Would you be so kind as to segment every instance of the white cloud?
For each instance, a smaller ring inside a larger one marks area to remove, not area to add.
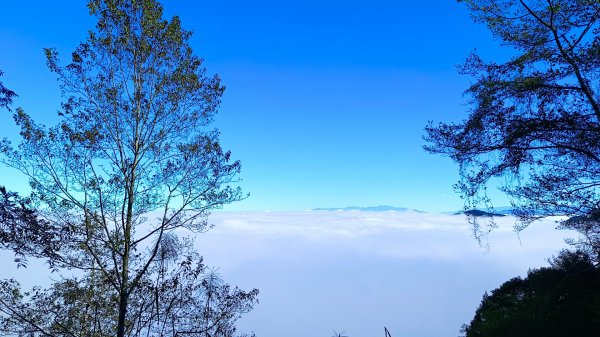
[[[512,277],[525,274],[528,269],[545,265],[548,258],[564,246],[563,237],[570,233],[555,230],[555,222],[549,221],[533,224],[518,236],[513,230],[515,219],[510,217],[495,218],[499,227],[489,237],[489,250],[481,247],[473,237],[471,227],[463,216],[409,212],[315,211],[293,212],[217,212],[210,217],[215,229],[198,237],[197,244],[208,265],[219,266],[226,280],[246,288],[255,287],[261,289],[260,304],[240,322],[244,331],[253,330],[261,337],[290,336],[330,336],[333,329],[344,330],[352,337],[375,335],[386,325],[394,335],[429,336],[456,336],[461,325],[471,319],[484,291],[493,289]]]
[[[497,227],[488,238],[489,250],[483,249],[473,237],[471,227],[464,216],[457,215],[410,212],[322,211],[301,211],[297,212],[219,212],[212,215],[211,220],[215,228],[199,238],[205,254],[214,254],[218,265],[228,265],[254,258],[275,258],[279,259],[294,258],[294,254],[309,254],[313,251],[333,253],[343,251],[369,255],[402,258],[422,258],[448,260],[472,259],[485,253],[488,258],[510,260],[517,257],[514,261],[515,265],[521,266],[528,263],[540,263],[547,254],[563,244],[563,237],[568,233],[554,230],[554,222],[536,223],[518,235],[513,230],[515,219],[511,217],[496,218]],[[303,247],[298,250],[289,250],[293,246]]]
[[[515,219],[510,217],[496,218],[499,228],[489,236],[489,250],[478,245],[464,216],[410,212],[325,211],[299,211],[295,212],[215,212],[210,219],[215,228],[197,237],[196,244],[208,265],[218,267],[225,280],[246,289],[255,287],[261,290],[259,305],[239,322],[241,331],[255,331],[258,337],[278,337],[331,336],[332,330],[345,331],[351,337],[378,335],[386,325],[394,336],[455,337],[461,325],[471,319],[484,291],[493,289],[514,276],[524,275],[528,269],[546,265],[546,259],[565,246],[562,238],[569,233],[555,230],[552,220],[533,224],[518,236],[512,229]],[[11,272],[12,276],[39,281],[41,266],[31,265],[28,269]],[[12,254],[4,253],[3,261],[12,261]]]

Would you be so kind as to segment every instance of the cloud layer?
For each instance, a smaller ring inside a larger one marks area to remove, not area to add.
[[[564,246],[563,238],[570,233],[554,230],[556,224],[551,220],[534,224],[518,235],[512,230],[515,220],[511,217],[496,218],[498,228],[488,236],[485,249],[473,238],[471,226],[463,215],[433,214],[415,212],[319,211],[293,212],[217,212],[210,217],[215,228],[199,237],[196,243],[208,264],[218,266],[225,279],[246,288],[255,287],[261,289],[260,304],[240,324],[245,331],[254,330],[260,337],[291,336],[331,336],[333,330],[344,331],[352,337],[377,335],[386,325],[394,335],[427,336],[457,336],[461,324],[471,319],[484,291],[493,289],[512,277],[526,274],[528,269],[547,265],[546,260]]]
[[[209,219],[216,227],[196,237],[196,246],[209,266],[216,266],[226,281],[246,289],[257,288],[261,289],[260,304],[240,321],[240,331],[254,331],[260,337],[330,337],[334,329],[351,337],[381,336],[385,325],[394,336],[457,337],[461,325],[472,318],[484,292],[495,288],[512,277],[525,275],[528,269],[547,265],[546,259],[565,246],[563,238],[570,233],[554,230],[556,224],[551,220],[534,224],[518,235],[512,229],[516,219],[509,217],[496,218],[498,228],[488,236],[489,248],[483,247],[473,238],[471,226],[463,215],[435,214],[414,212],[320,211],[277,212],[216,212]],[[31,261],[30,268],[14,270],[13,255],[8,251],[0,254],[1,265],[12,266],[8,272],[28,286],[45,282],[39,271],[46,269],[40,261]]]

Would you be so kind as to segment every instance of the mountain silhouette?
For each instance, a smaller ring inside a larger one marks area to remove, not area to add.
[[[312,210],[317,211],[368,211],[375,212],[396,211],[400,212],[407,211],[415,211],[420,212],[420,211],[403,207],[399,207],[384,205],[376,206],[364,207],[354,206],[339,208],[316,208]]]

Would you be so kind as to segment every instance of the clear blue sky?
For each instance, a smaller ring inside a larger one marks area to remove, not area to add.
[[[192,42],[195,52],[205,58],[208,72],[220,74],[227,88],[216,124],[222,132],[222,142],[243,165],[242,186],[252,197],[231,206],[227,210],[286,210],[326,207],[393,205],[432,211],[458,210],[463,204],[450,186],[458,180],[457,166],[448,159],[426,154],[422,149],[423,129],[428,120],[449,121],[462,119],[467,115],[462,94],[470,79],[459,75],[455,69],[475,47],[485,57],[499,57],[504,52],[482,26],[472,23],[465,7],[452,0],[420,1],[334,1],[330,0],[276,1],[209,1],[173,0],[165,3],[166,16],[179,15],[185,28],[195,32]],[[42,47],[54,47],[66,57],[94,24],[83,1],[52,2],[46,1],[10,1],[2,4],[0,15],[0,67],[5,73],[2,82],[20,95],[14,106],[22,106],[39,121],[53,122],[60,102],[57,83],[46,67]],[[16,133],[8,113],[0,115],[0,133],[10,136]],[[19,189],[20,178],[1,170],[1,183]]]
[[[327,0],[231,1],[165,0],[166,15],[180,15],[184,27],[195,32],[191,42],[196,53],[204,57],[208,72],[220,74],[227,88],[216,124],[222,132],[222,142],[242,164],[242,186],[252,197],[225,208],[232,211],[265,210],[299,210],[330,207],[392,205],[431,211],[460,210],[462,202],[451,187],[458,179],[458,167],[448,159],[424,153],[422,137],[426,121],[455,121],[467,117],[462,94],[471,79],[458,75],[456,69],[474,48],[486,59],[504,58],[510,52],[500,48],[484,27],[473,23],[465,7],[453,0],[339,1]],[[540,227],[548,232],[526,231],[519,241],[505,218],[507,229],[495,231],[489,255],[471,237],[471,230],[463,217],[414,213],[318,212],[218,212],[210,219],[218,226],[197,241],[209,265],[221,266],[224,279],[245,288],[261,288],[260,305],[242,320],[242,331],[256,330],[258,336],[330,336],[333,328],[352,337],[378,335],[386,324],[394,336],[457,336],[460,326],[471,318],[483,293],[541,263],[562,244],[552,222]],[[66,58],[94,24],[83,1],[4,1],[0,13],[0,67],[5,73],[2,82],[20,95],[13,107],[22,106],[39,121],[55,122],[60,100],[57,82],[45,65],[43,47],[55,47]],[[0,183],[12,189],[23,189],[26,180],[9,170],[0,167]],[[8,113],[0,113],[0,135],[13,137],[17,132]],[[507,205],[501,197],[496,204]]]

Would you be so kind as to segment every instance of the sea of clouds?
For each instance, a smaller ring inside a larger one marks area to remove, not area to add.
[[[529,269],[548,265],[547,259],[566,246],[563,239],[574,234],[556,230],[555,218],[532,224],[518,235],[513,229],[516,219],[509,217],[494,218],[498,226],[482,243],[473,238],[472,226],[464,215],[438,214],[410,211],[312,210],[298,211],[214,212],[209,219],[215,228],[196,236],[195,244],[208,266],[214,266],[225,281],[245,289],[258,288],[260,303],[239,321],[239,331],[255,332],[258,337],[331,337],[334,330],[350,337],[383,336],[383,327],[387,326],[393,337],[453,337],[458,335],[461,326],[472,318],[484,292],[491,290],[513,277],[526,275]],[[16,277],[26,286],[48,283],[47,269],[40,261],[32,261],[27,269],[16,269],[11,252],[2,252],[3,278]],[[486,218],[479,218],[480,223],[485,225]],[[53,274],[49,278],[61,277]]]
[[[563,239],[574,234],[556,230],[555,218],[532,224],[518,235],[513,229],[517,219],[510,216],[494,218],[498,227],[480,243],[474,238],[472,226],[464,215],[435,214],[412,211],[390,211],[382,212],[335,210],[311,211],[290,212],[216,212],[209,218],[216,227],[198,237],[196,243],[209,265],[219,266],[219,271],[226,280],[243,288],[255,287],[261,289],[260,304],[239,323],[241,331],[254,331],[260,337],[332,336],[334,329],[351,337],[383,335],[383,327],[387,326],[393,336],[457,336],[461,325],[472,318],[484,292],[492,290],[512,277],[525,275],[529,269],[548,265],[547,259],[566,246]],[[479,217],[480,223],[484,225],[488,219]]]

